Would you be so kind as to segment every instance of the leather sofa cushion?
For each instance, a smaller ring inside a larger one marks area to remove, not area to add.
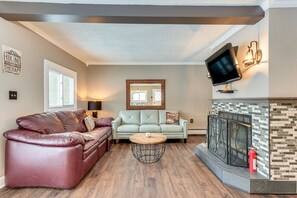
[[[119,113],[119,117],[120,116],[122,120],[122,124],[139,124],[140,122],[140,114],[139,110],[130,110],[128,111],[122,111]]]
[[[176,113],[180,113],[178,111],[172,110],[159,110],[159,124],[166,124],[166,112]]]
[[[117,132],[120,133],[135,133],[139,132],[139,125],[137,124],[124,124],[126,125],[121,125],[117,128]]]
[[[83,109],[78,109],[80,110],[76,110],[72,112],[77,116],[77,118],[79,121],[79,125],[77,130],[81,132],[87,132],[87,129],[84,123],[84,118],[87,117],[86,111]]]
[[[96,150],[98,149],[99,143],[95,141],[95,143],[91,145],[88,149],[83,151],[83,159],[85,159]]]
[[[161,130],[160,126],[155,124],[143,124],[145,125],[141,125],[140,128],[140,132],[146,132],[144,133],[149,132],[153,132],[151,133],[156,132],[160,132]]]
[[[46,134],[42,134],[31,131],[18,129],[14,129],[6,132],[3,134],[6,139],[18,142],[22,142],[24,143],[38,145],[42,146],[61,147],[69,147],[79,145],[77,144],[85,145],[85,143],[84,139],[80,136],[69,136],[64,134],[66,133]]]
[[[110,127],[103,127],[99,128],[94,128],[92,131],[84,133],[87,134],[92,135],[94,138],[94,140],[86,142],[86,143],[83,150],[85,151],[91,148],[93,145],[98,143],[99,141],[99,144],[105,140],[106,138],[107,140],[107,135],[111,129]]]
[[[65,131],[70,132],[74,131],[78,131],[79,127],[79,121],[77,117],[73,112],[69,111],[58,111],[60,112],[55,112],[55,113],[62,123]]]
[[[164,132],[182,132],[183,130],[182,126],[178,125],[164,124],[160,125],[161,127],[161,131]]]
[[[41,113],[39,114],[35,114],[21,117],[16,120],[16,121],[18,125],[21,129],[25,129],[38,132],[38,133],[47,134],[56,133],[60,133],[65,132],[64,128],[61,122],[55,113]]]
[[[140,111],[140,116],[141,124],[158,124],[159,122],[158,117],[159,119],[159,114],[158,110],[144,110]]]

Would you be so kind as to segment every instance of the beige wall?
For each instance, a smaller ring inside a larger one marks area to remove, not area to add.
[[[233,44],[239,45],[239,50],[243,52],[242,46],[250,40],[258,39],[260,43],[260,48],[263,52],[263,57],[261,65],[252,68],[243,74],[244,78],[237,82],[232,83],[235,88],[240,90],[235,94],[214,94],[214,98],[221,98],[226,97],[235,98],[268,97],[272,98],[277,97],[297,97],[297,91],[296,87],[297,83],[297,8],[283,8],[281,9],[270,9],[266,14],[265,18],[259,23],[253,26],[247,26],[229,39]],[[290,160],[290,155],[286,156],[288,163],[285,159],[281,164],[274,161],[281,149],[278,148],[286,148],[285,142],[296,131],[287,127],[283,127],[282,122],[277,119],[272,119],[273,116],[278,117],[281,113],[273,113],[272,110],[278,110],[277,105],[284,109],[294,110],[293,106],[287,107],[283,104],[279,104],[275,103],[270,109],[270,130],[265,135],[265,130],[261,130],[261,138],[260,145],[269,145],[264,149],[260,149],[260,153],[264,150],[266,153],[262,159],[266,159],[265,163],[269,165],[266,169],[270,171],[270,178],[273,180],[287,180],[282,173],[286,173],[290,171],[291,180],[295,180],[296,173],[289,161],[294,161],[294,154]],[[279,136],[276,142],[272,137]],[[239,53],[239,59],[245,54]],[[286,128],[284,133],[282,133],[282,128]],[[289,116],[281,114],[286,118]],[[272,152],[276,149],[279,152]],[[294,129],[294,120],[292,124]],[[278,121],[278,123],[272,123]],[[267,142],[262,142],[264,140]],[[296,149],[296,144],[294,145]]]
[[[86,68],[84,64],[39,36],[33,33],[17,23],[8,22],[0,18],[0,46],[5,45],[21,51],[22,53],[22,76],[16,76],[0,72],[0,107],[1,111],[0,128],[0,179],[4,174],[4,161],[5,141],[2,135],[6,130],[12,129],[17,127],[15,121],[17,117],[30,114],[44,111],[44,100],[43,96],[44,92],[43,87],[43,60],[46,59],[69,68],[77,72],[78,74],[78,98],[86,98]],[[13,90],[18,91],[18,100],[8,100],[8,90]],[[85,107],[85,102],[78,102],[78,107]],[[0,58],[1,68],[3,59],[1,54]]]
[[[269,65],[268,59],[269,59],[269,23],[269,11],[266,11],[265,18],[258,23],[254,25],[248,25],[243,28],[235,34],[229,38],[223,43],[212,51],[215,52],[224,45],[230,42],[234,46],[238,46],[238,52],[237,56],[240,67],[243,72],[243,77],[241,80],[230,83],[232,88],[237,90],[239,90],[232,94],[218,93],[216,90],[223,89],[223,85],[215,86],[213,89],[213,98],[217,99],[220,98],[259,98],[268,97],[269,83],[268,73]],[[242,61],[244,60],[245,54],[247,51],[247,47],[252,40],[258,41],[261,50],[263,54],[262,62],[260,64],[250,68],[247,71],[245,66],[243,66]]]
[[[246,47],[251,40],[258,40],[263,54],[262,62],[258,65],[251,68],[243,73],[243,78],[242,80],[231,83],[233,88],[239,90],[233,94],[223,94],[216,92],[218,89],[222,89],[222,86],[213,87],[213,98],[256,98],[279,97],[297,97],[297,92],[294,87],[297,83],[297,31],[297,24],[296,20],[297,16],[297,8],[275,8],[265,12],[265,18],[255,25],[250,26],[246,26],[241,30],[225,41],[224,43],[214,50],[214,52],[226,43],[231,42],[234,46],[239,45],[238,58],[242,71],[246,68],[241,63],[243,59],[247,48]]]
[[[166,109],[176,109],[180,111],[182,116],[186,119],[194,118],[194,123],[188,126],[192,129],[205,129],[207,122],[207,114],[210,109],[211,99],[211,82],[206,78],[207,72],[205,66],[88,66],[88,94],[89,98],[98,99],[103,101],[102,106],[103,110],[99,112],[99,116],[111,116],[115,117],[120,110],[126,109],[126,79],[166,79]]]
[[[297,97],[297,91],[296,87],[297,83],[297,20],[297,8],[287,8],[285,9],[270,9],[269,34],[270,32],[269,39],[270,62],[269,71],[269,97]]]

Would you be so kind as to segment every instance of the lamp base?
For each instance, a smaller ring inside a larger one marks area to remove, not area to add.
[[[92,114],[93,117],[96,118],[97,118],[98,114],[97,116],[97,111],[93,111]]]

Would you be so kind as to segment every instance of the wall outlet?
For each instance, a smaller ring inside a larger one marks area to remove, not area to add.
[[[194,123],[194,120],[192,119],[190,119],[190,123]]]
[[[17,100],[17,91],[9,91],[9,100]]]

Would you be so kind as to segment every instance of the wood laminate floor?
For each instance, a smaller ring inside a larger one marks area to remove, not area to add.
[[[111,150],[104,155],[91,170],[87,176],[82,180],[80,184],[73,189],[68,190],[64,190],[44,188],[24,188],[14,189],[2,188],[0,191],[0,198],[8,198],[54,197],[63,198],[67,197],[90,198],[100,197],[105,198],[173,198],[201,198],[205,197],[214,198],[218,197],[243,198],[251,197],[256,198],[268,197],[272,198],[277,197],[285,198],[290,197],[297,197],[293,195],[250,195],[230,187],[223,185],[220,181],[203,163],[194,153],[194,149],[197,144],[204,141],[205,136],[190,136],[186,145],[180,141],[169,141],[164,156],[159,162],[152,164],[144,164],[137,161],[133,156],[130,149],[130,144],[127,142],[122,142],[113,146]]]

